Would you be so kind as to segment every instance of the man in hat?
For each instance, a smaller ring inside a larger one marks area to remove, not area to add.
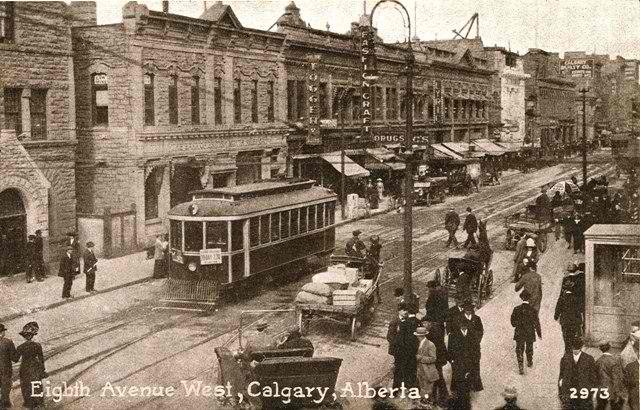
[[[640,390],[639,383],[639,359],[628,364],[625,368],[625,385],[627,389],[628,395],[628,405],[631,410],[640,410],[639,397]]]
[[[447,312],[446,321],[446,332],[448,336],[456,329],[459,322],[460,318],[464,313],[463,307],[465,300],[462,295],[456,294],[455,299],[455,305],[449,308]]]
[[[94,243],[90,241],[86,243],[86,248],[83,255],[84,265],[84,272],[86,276],[86,284],[85,288],[86,292],[93,293],[95,292],[94,286],[95,284],[95,277],[97,269],[97,263],[98,261],[93,249],[94,247]]]
[[[67,233],[68,238],[64,246],[68,246],[72,248],[72,256],[77,266],[77,270],[76,274],[80,274],[80,262],[79,264],[80,256],[80,246],[76,234],[72,232]]]
[[[476,244],[475,234],[478,229],[478,222],[476,217],[471,208],[467,206],[466,210],[468,214],[467,215],[464,222],[463,229],[467,234],[467,238],[462,246],[465,248],[471,243]]]
[[[471,300],[467,300],[463,305],[463,314],[460,321],[468,323],[468,329],[474,336],[473,338],[475,351],[472,353],[472,357],[475,358],[473,362],[470,361],[470,367],[467,368],[470,374],[469,385],[470,391],[483,391],[483,385],[481,379],[480,363],[481,355],[481,343],[484,332],[483,324],[481,318],[475,314],[475,306]]]
[[[425,397],[428,395],[432,397],[435,382],[439,380],[439,375],[436,368],[437,354],[436,347],[427,337],[430,332],[430,323],[425,321],[422,326],[417,328],[414,334],[417,338],[418,344],[416,355],[417,365],[417,377],[418,387],[423,398],[419,404],[429,405],[433,402]]]
[[[631,323],[628,339],[625,342],[624,347],[621,353],[621,357],[623,362],[623,367],[625,367],[630,363],[635,362],[639,360],[640,342],[640,321],[635,321]]]
[[[449,236],[445,246],[447,248],[453,243],[456,248],[460,245],[455,235],[460,224],[460,219],[459,215],[455,212],[454,208],[450,208],[445,217],[445,228],[449,234]]]
[[[449,336],[447,348],[452,369],[451,388],[455,398],[455,407],[448,408],[462,409],[471,408],[468,406],[469,400],[469,392],[473,390],[474,384],[474,376],[475,370],[480,360],[477,347],[479,343],[477,339],[477,335],[469,328],[469,321],[460,318],[455,330]]]
[[[72,298],[71,291],[73,280],[76,275],[76,268],[79,272],[79,266],[78,262],[74,259],[73,255],[73,251],[74,251],[72,246],[66,246],[65,253],[60,261],[59,270],[58,276],[62,277],[64,281],[63,285],[62,296],[63,300],[64,299]]]
[[[563,338],[565,346],[565,352],[570,352],[573,340],[580,332],[582,319],[578,308],[578,304],[576,296],[574,293],[574,282],[568,282],[564,284],[555,308],[554,319],[560,323]]]
[[[584,219],[580,213],[576,213],[573,219],[570,224],[570,229],[573,238],[573,242],[574,254],[580,253],[584,253],[584,233],[586,229],[586,223]]]
[[[517,389],[513,386],[507,386],[502,393],[502,397],[504,398],[505,404],[502,406],[495,408],[495,410],[519,410],[522,408],[517,405]]]
[[[0,408],[7,408],[11,407],[10,394],[12,382],[12,362],[17,362],[19,358],[13,341],[5,337],[6,331],[6,327],[0,323]]]
[[[361,241],[359,237],[362,232],[358,229],[352,232],[352,236],[347,242],[345,246],[345,251],[346,255],[356,257],[363,258],[365,254],[366,248],[365,244]]]
[[[597,369],[593,357],[582,350],[583,346],[583,341],[581,337],[576,337],[571,344],[571,350],[565,353],[560,362],[560,371],[558,381],[559,393],[564,409],[579,410],[593,409],[593,392],[590,390],[597,387]],[[580,393],[583,388],[590,392],[586,398]]]
[[[598,374],[598,387],[604,393],[605,391],[609,394],[599,394],[596,398],[596,410],[605,410],[609,403],[611,410],[622,410],[625,401],[627,397],[627,392],[624,383],[624,372],[621,358],[617,355],[612,354],[610,351],[611,346],[608,340],[600,340],[598,344],[602,354],[595,362]]]
[[[538,312],[530,305],[530,294],[526,289],[521,292],[520,296],[522,303],[513,309],[510,320],[511,324],[514,328],[514,334],[513,338],[516,343],[516,353],[519,371],[522,376],[524,373],[524,354],[526,351],[527,361],[527,367],[533,367],[533,349],[536,338],[536,333],[541,339],[541,328],[538,316]]]
[[[26,245],[25,255],[26,277],[26,282],[30,283],[34,280],[35,262],[35,235],[28,235],[28,239]]]
[[[534,264],[527,264],[525,267],[525,272],[515,286],[516,293],[522,289],[528,293],[530,306],[538,313],[540,309],[542,294],[542,282],[541,275],[536,272]]]
[[[389,352],[394,358],[393,388],[400,388],[403,383],[406,388],[416,387],[417,367],[416,354],[418,345],[416,337],[414,334],[418,326],[417,319],[409,316],[409,306],[405,303],[400,303],[398,307],[398,318],[392,321],[389,325],[387,339],[389,342]]]

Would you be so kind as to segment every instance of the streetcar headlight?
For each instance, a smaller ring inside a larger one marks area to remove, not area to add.
[[[195,262],[190,262],[188,265],[188,270],[192,272],[195,272],[197,268],[197,266]]]

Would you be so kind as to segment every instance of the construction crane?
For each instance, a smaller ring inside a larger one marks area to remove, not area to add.
[[[452,30],[455,35],[453,39],[459,37],[462,39],[467,39],[472,28],[475,22],[476,30],[476,37],[474,38],[479,38],[479,14],[475,12],[472,16],[459,31],[455,30],[456,29]],[[460,33],[466,29],[464,36]]]

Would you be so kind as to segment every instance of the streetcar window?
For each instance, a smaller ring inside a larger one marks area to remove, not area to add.
[[[308,206],[309,220],[309,231],[315,230],[316,228],[316,206],[314,205],[309,207]]]
[[[232,221],[231,224],[232,229],[231,233],[232,251],[239,250],[243,249],[243,245],[244,239],[243,229],[244,221],[240,220],[241,221]]]
[[[282,238],[287,238],[289,235],[289,220],[290,216],[289,211],[284,211],[280,213],[281,225],[281,234]]]
[[[334,225],[335,221],[335,202],[331,202],[326,204],[327,215],[328,225]]]
[[[260,220],[261,230],[261,243],[268,243],[270,240],[270,215],[263,215]]]
[[[203,241],[203,223],[199,221],[195,222],[191,221],[185,221],[184,224],[185,247],[185,251],[198,251],[202,249]]]
[[[318,220],[318,227],[319,229],[324,227],[325,221],[325,210],[323,204],[319,204],[318,206],[317,204],[318,212],[317,210]]]
[[[275,213],[271,215],[271,239],[272,241],[276,241],[280,239],[280,215],[279,213]]]
[[[293,209],[289,212],[291,212],[290,219],[290,235],[293,236],[297,235],[299,232],[299,210],[297,209]]]
[[[228,248],[227,247],[227,222],[219,221],[212,222],[206,222],[206,249],[218,248],[222,249],[222,252],[226,252]]]
[[[307,232],[308,222],[308,211],[307,207],[303,207],[301,208],[300,209],[300,225],[299,223],[300,229],[300,233],[304,233]]]
[[[171,240],[171,247],[177,249],[182,249],[182,221],[176,220],[170,220]]]
[[[250,230],[249,228],[250,244],[251,246],[255,246],[259,245],[260,241],[260,237],[259,230],[260,222],[259,217],[254,217],[250,219]]]

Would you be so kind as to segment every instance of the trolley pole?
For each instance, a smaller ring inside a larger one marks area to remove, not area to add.
[[[411,39],[411,22],[409,12],[401,2],[397,0],[379,0],[374,6],[369,17],[369,25],[373,28],[373,18],[376,10],[382,3],[392,3],[398,6],[404,13],[406,17],[408,32],[407,40],[408,50],[408,54],[406,60],[406,74],[407,78],[406,87],[406,125],[404,145],[405,150],[404,154],[405,158],[404,189],[405,208],[403,217],[404,233],[403,237],[404,259],[403,284],[404,292],[404,300],[411,303],[411,305],[415,305],[417,301],[414,301],[412,287],[412,241],[413,221],[412,217],[413,195],[413,123],[413,81],[415,58],[412,48]]]

